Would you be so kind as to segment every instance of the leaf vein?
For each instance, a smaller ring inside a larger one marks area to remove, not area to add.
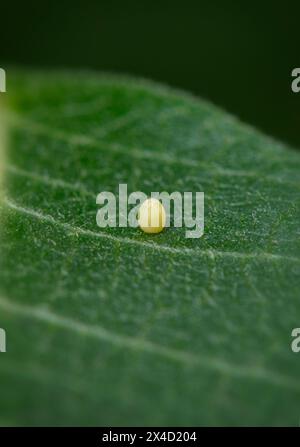
[[[266,369],[244,365],[235,365],[223,360],[205,355],[197,355],[193,353],[160,345],[145,339],[127,335],[114,333],[99,325],[89,325],[73,319],[59,315],[47,309],[17,303],[7,299],[0,297],[0,306],[4,311],[27,318],[36,320],[85,336],[113,344],[118,347],[128,349],[162,357],[179,363],[188,366],[194,367],[198,366],[230,376],[248,380],[258,380],[273,384],[273,385],[300,391],[300,386],[298,381],[284,375],[266,370]]]
[[[105,238],[114,242],[135,245],[158,251],[164,251],[175,254],[182,255],[192,254],[202,256],[200,255],[211,257],[227,257],[241,259],[260,259],[268,261],[287,261],[300,263],[300,259],[261,251],[262,252],[253,252],[245,253],[241,252],[223,251],[212,249],[204,249],[204,250],[185,247],[178,248],[160,244],[133,239],[126,237],[120,237],[112,235],[102,231],[97,232],[63,222],[57,221],[53,216],[47,215],[35,210],[21,206],[7,198],[4,198],[3,203],[9,208],[17,212],[27,215],[36,219],[62,228],[68,232],[89,236],[93,238]]]

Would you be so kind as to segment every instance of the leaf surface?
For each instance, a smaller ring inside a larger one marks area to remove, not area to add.
[[[8,99],[2,107],[2,144],[5,162],[1,210],[0,325],[7,333],[7,354],[0,354],[1,424],[42,425],[246,425],[254,424],[297,425],[299,420],[300,374],[299,356],[291,351],[291,330],[300,325],[299,281],[300,267],[300,242],[299,237],[300,155],[208,103],[179,92],[141,80],[84,73],[17,72],[10,79]],[[205,191],[205,235],[199,239],[185,239],[185,228],[170,228],[158,235],[150,235],[133,228],[97,228],[95,195],[105,190],[117,193],[119,183],[127,183],[129,192],[137,191]]]

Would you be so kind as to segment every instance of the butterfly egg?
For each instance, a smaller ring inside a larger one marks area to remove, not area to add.
[[[162,231],[165,226],[166,222],[166,213],[164,207],[158,199],[153,198],[149,198],[144,201],[140,207],[138,215],[138,222],[140,227],[144,232],[149,233],[158,233]]]

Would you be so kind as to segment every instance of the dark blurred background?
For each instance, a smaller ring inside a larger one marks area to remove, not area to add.
[[[18,2],[10,1],[2,2],[0,9],[0,66],[17,65],[44,67],[76,67],[127,73],[142,76],[185,89],[210,100],[264,131],[300,148],[300,93],[296,94],[291,91],[291,70],[300,66],[300,0],[283,2],[255,0],[250,2],[236,1],[197,1],[97,0],[81,2],[66,0],[47,2],[26,0]]]

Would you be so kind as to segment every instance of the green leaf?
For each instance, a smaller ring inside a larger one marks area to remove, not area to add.
[[[3,193],[1,207],[0,326],[6,330],[8,352],[0,354],[0,376],[1,390],[0,423],[28,425],[163,425],[243,425],[248,424],[299,425],[300,357],[291,350],[291,330],[300,326],[299,279],[300,270],[299,205],[300,154],[244,124],[208,103],[177,91],[140,80],[84,73],[20,72],[9,75],[8,92],[2,96],[2,146],[5,150]],[[205,191],[205,235],[199,239],[185,239],[185,228],[170,228],[158,235],[148,235],[132,228],[99,229],[96,224],[96,194],[106,190],[117,193],[119,183],[128,183],[128,191]]]

